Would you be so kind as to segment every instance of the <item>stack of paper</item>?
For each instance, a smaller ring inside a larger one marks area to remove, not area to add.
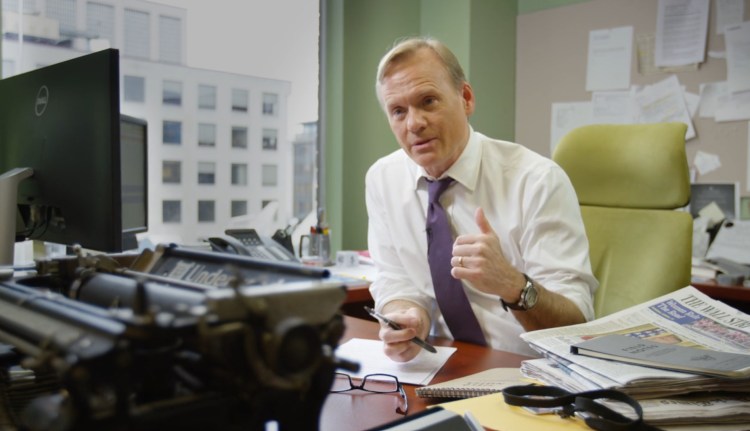
[[[572,391],[612,388],[621,390],[639,399],[670,398],[689,393],[703,392],[701,400],[689,398],[679,402],[656,400],[647,407],[652,418],[657,417],[663,423],[676,423],[692,416],[697,404],[710,405],[713,412],[723,412],[719,415],[706,413],[704,423],[733,423],[738,420],[750,422],[750,377],[741,371],[736,378],[718,377],[714,375],[686,373],[579,355],[571,352],[571,346],[606,335],[619,334],[643,340],[672,345],[704,348],[706,358],[711,356],[711,351],[724,352],[746,355],[750,352],[750,316],[712,299],[692,287],[686,287],[675,292],[602,318],[583,324],[530,332],[522,335],[523,339],[544,355],[544,359],[524,361],[521,370],[524,376]]]

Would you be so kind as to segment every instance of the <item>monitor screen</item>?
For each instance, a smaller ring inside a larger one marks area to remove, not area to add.
[[[114,49],[108,49],[0,80],[0,174],[19,168],[30,168],[34,174],[19,183],[17,195],[16,240],[33,239],[68,245],[80,244],[84,248],[107,252],[121,251],[123,247],[123,231],[143,229],[146,225],[145,202],[136,203],[145,193],[145,147],[138,146],[145,143],[145,125],[123,118],[122,131],[125,143],[121,149],[121,118],[119,110],[119,52]],[[1,225],[12,221],[0,220]]]
[[[123,115],[121,115],[120,129],[121,173],[121,190],[123,249],[137,248],[137,242],[135,238],[136,233],[144,232],[148,230],[147,161],[147,124],[145,120]]]

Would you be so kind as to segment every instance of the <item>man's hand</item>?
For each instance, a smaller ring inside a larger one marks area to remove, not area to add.
[[[486,218],[482,208],[476,208],[475,219],[481,234],[458,236],[454,242],[451,273],[454,278],[468,280],[477,289],[484,292],[501,296],[508,302],[516,302],[520,293],[520,288],[524,286],[525,280],[522,273],[510,265],[502,253],[499,238]]]
[[[395,301],[387,304],[383,309],[383,314],[388,318],[399,324],[403,328],[400,330],[394,330],[382,322],[379,333],[379,337],[384,341],[384,353],[392,360],[398,362],[405,362],[409,361],[418,355],[421,349],[417,344],[411,342],[411,339],[417,336],[425,339],[428,334],[430,323],[429,317],[425,310],[408,301]]]

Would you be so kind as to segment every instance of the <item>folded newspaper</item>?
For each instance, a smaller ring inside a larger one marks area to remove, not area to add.
[[[677,291],[601,318],[582,324],[530,332],[520,335],[531,347],[541,353],[545,358],[525,361],[520,369],[524,376],[573,391],[615,388],[640,399],[673,397],[690,393],[719,391],[725,393],[745,392],[728,398],[713,397],[712,409],[718,411],[720,405],[734,412],[742,411],[741,420],[750,421],[750,378],[730,379],[659,369],[573,354],[569,351],[571,346],[602,335],[619,334],[675,345],[707,348],[718,351],[746,354],[750,351],[750,316],[711,298],[689,285]],[[742,405],[742,409],[735,408],[738,402]],[[721,419],[727,419],[731,416],[723,415]]]

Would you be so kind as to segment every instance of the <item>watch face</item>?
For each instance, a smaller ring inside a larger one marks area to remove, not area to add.
[[[532,308],[536,303],[538,298],[538,293],[536,288],[532,283],[527,290],[525,296],[524,295],[525,308],[528,309]]]

